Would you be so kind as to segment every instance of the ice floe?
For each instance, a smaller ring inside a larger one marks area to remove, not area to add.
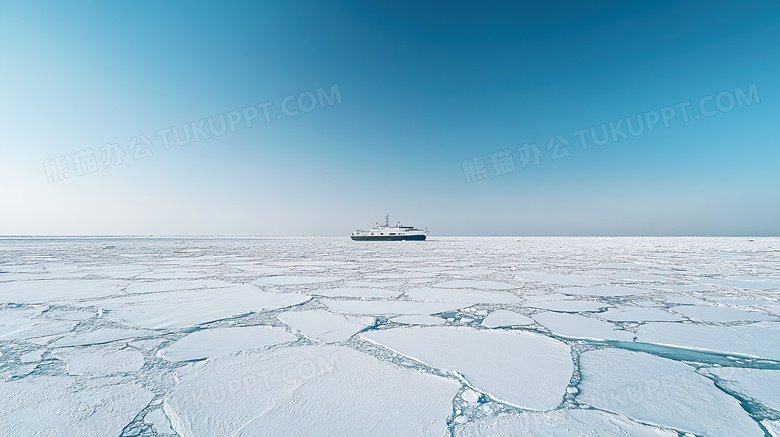
[[[320,289],[311,292],[312,294],[330,297],[344,297],[367,298],[395,298],[401,295],[401,291],[390,290],[378,288],[340,287],[342,288]]]
[[[370,331],[360,334],[364,338],[433,367],[458,373],[472,386],[499,401],[523,408],[541,410],[554,408],[561,402],[572,373],[572,361],[569,347],[561,342],[535,333],[516,331],[486,330],[476,330],[468,328],[440,327],[414,327]]]
[[[648,321],[679,321],[684,319],[680,316],[662,309],[656,308],[630,307],[619,307],[617,308],[611,308],[605,312],[599,314],[598,317],[611,321],[617,321],[621,322],[626,321],[647,322]]]
[[[750,398],[761,403],[763,405],[780,412],[780,370],[770,370],[730,367],[721,367],[719,368],[707,368],[706,372],[716,377],[720,385],[734,392],[738,393],[745,398]]]
[[[676,432],[635,422],[623,416],[596,410],[572,409],[565,409],[546,412],[526,412],[494,418],[485,419],[455,428],[454,437],[518,437],[601,436],[663,437],[677,437]]]
[[[482,280],[452,280],[432,285],[435,287],[448,288],[470,288],[490,290],[508,290],[520,288],[518,285],[502,282]]]
[[[469,303],[452,303],[430,302],[404,301],[369,301],[347,300],[339,300],[323,299],[322,302],[330,309],[334,311],[351,314],[365,314],[372,315],[395,314],[434,314],[447,311],[451,311],[460,309],[470,305]]]
[[[63,280],[21,281],[0,283],[0,302],[21,304],[50,303],[56,302],[65,303],[78,300],[99,298],[123,293],[122,289],[127,283],[110,280],[87,280],[69,279]]]
[[[589,301],[567,300],[562,301],[546,301],[528,302],[526,305],[530,307],[535,308],[558,312],[569,312],[573,313],[580,312],[597,312],[609,307],[611,305],[603,303]]]
[[[742,408],[737,400],[721,391],[707,378],[696,373],[692,367],[679,362],[639,352],[611,349],[584,352],[580,357],[580,370],[582,377],[577,398],[581,402],[605,410],[625,415],[642,422],[672,428],[680,431],[710,436],[763,436],[763,432],[756,423]]]
[[[136,372],[142,368],[144,364],[144,359],[142,353],[136,350],[117,350],[99,346],[93,346],[85,348],[67,348],[56,350],[51,357],[65,361],[67,364],[67,370],[70,375],[86,375],[90,376],[101,375],[106,375],[114,373]]]
[[[606,286],[582,287],[568,287],[559,289],[556,291],[566,294],[575,295],[598,296],[608,297],[609,296],[626,296],[640,294],[650,292],[647,290],[627,287],[615,286]]]
[[[318,435],[348,436],[352,435],[441,436],[447,433],[446,419],[452,412],[452,400],[461,386],[454,381],[385,363],[374,357],[349,348],[323,345],[283,348],[260,354],[254,353],[210,359],[179,370],[177,377],[178,384],[165,395],[164,409],[175,431],[183,436],[215,436],[220,435],[243,436],[261,435],[265,436]]]
[[[517,303],[521,301],[519,297],[507,292],[498,292],[474,290],[437,288],[413,288],[403,292],[413,300],[430,301],[468,303],[474,304],[479,303],[488,304]]]
[[[138,326],[154,329],[181,328],[255,312],[292,306],[308,301],[312,297],[296,293],[277,293],[262,291],[255,286],[248,284],[241,284],[224,288],[175,291],[128,296],[97,301],[93,304],[106,310],[106,318]]]
[[[398,316],[389,320],[392,322],[410,325],[442,325],[446,323],[446,321],[440,317],[433,316],[429,315],[405,315],[403,316]]]
[[[52,346],[56,347],[81,346],[102,344],[122,340],[132,339],[140,337],[154,335],[153,331],[118,328],[108,328],[104,329],[98,329],[93,331],[73,333],[65,336],[55,341]]]
[[[153,393],[136,383],[128,382],[113,378],[101,378],[79,379],[67,376],[32,376],[26,378],[10,381],[0,382],[0,399],[2,399],[2,420],[0,420],[0,435],[9,436],[50,437],[94,436],[120,435],[123,429],[152,399]]]
[[[271,276],[258,279],[252,282],[259,285],[301,285],[340,281],[342,278],[330,276],[285,276],[281,275],[279,276]]]
[[[715,322],[719,323],[745,321],[758,321],[777,320],[777,317],[766,314],[761,312],[744,310],[726,307],[704,306],[678,306],[669,309],[689,317],[695,319],[707,322]]]
[[[724,354],[746,355],[776,360],[780,360],[780,342],[776,339],[780,338],[780,324],[771,322],[765,322],[748,325],[729,326],[704,325],[685,323],[658,322],[642,325],[636,330],[637,341],[662,345],[717,352]]]
[[[187,361],[234,353],[244,350],[259,348],[277,344],[295,341],[298,337],[282,328],[266,326],[248,326],[244,327],[212,328],[194,332],[178,340],[172,344],[158,351],[157,355],[169,361]]]
[[[283,312],[277,316],[280,320],[297,330],[303,335],[309,338],[320,340],[326,342],[338,342],[347,340],[353,335],[366,327],[374,324],[375,319],[371,317],[358,317],[341,315],[322,310],[314,310],[310,311],[295,311]]]
[[[482,321],[482,325],[489,328],[506,327],[519,326],[533,324],[534,320],[524,315],[512,311],[504,310],[496,310],[487,315]]]
[[[580,275],[564,274],[556,274],[543,272],[527,271],[522,272],[516,272],[514,275],[520,279],[538,282],[542,282],[560,285],[585,286],[604,284],[607,280]]]
[[[611,323],[594,318],[573,314],[550,312],[543,312],[532,316],[538,323],[544,326],[553,333],[562,337],[586,339],[599,340],[617,340],[630,341],[634,339],[634,335],[630,332],[621,330]]]

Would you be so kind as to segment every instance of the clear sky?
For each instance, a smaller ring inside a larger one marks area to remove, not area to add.
[[[544,5],[514,5],[510,2],[352,2],[0,1],[0,235],[84,234],[187,235],[346,235],[391,215],[391,220],[431,229],[431,235],[780,235],[780,2],[537,2]]]

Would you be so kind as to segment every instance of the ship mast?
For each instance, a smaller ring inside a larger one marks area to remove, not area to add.
[[[386,214],[385,219],[386,219],[386,223],[385,226],[388,227],[389,227],[389,214]]]

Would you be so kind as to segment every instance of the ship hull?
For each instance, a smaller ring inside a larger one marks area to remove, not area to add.
[[[414,241],[423,241],[426,239],[426,235],[420,234],[415,235],[397,235],[393,236],[385,235],[386,236],[378,235],[352,235],[350,239],[357,241],[401,241],[405,240]]]

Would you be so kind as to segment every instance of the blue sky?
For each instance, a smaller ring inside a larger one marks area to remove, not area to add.
[[[183,235],[346,235],[391,213],[391,219],[429,228],[433,235],[780,235],[780,122],[780,5],[776,2],[598,2],[560,2],[541,5],[511,5],[507,2],[119,2],[0,2],[0,235],[86,234]],[[576,132],[591,128],[601,136],[601,126],[639,116],[645,131],[633,136],[618,128],[613,141],[584,149]],[[232,113],[240,116],[234,130],[194,142],[192,125]],[[160,132],[173,127],[191,138],[165,149]],[[649,130],[647,120],[676,104],[674,118]],[[515,166],[494,167],[490,155],[507,149]],[[534,144],[542,154],[524,167],[519,148]],[[124,154],[121,165],[110,157],[105,144],[116,144]],[[478,179],[469,172],[479,156],[485,165]],[[90,151],[96,165],[93,169],[77,153]],[[557,151],[546,148],[550,138],[560,138]],[[310,101],[320,93],[331,100]]]

